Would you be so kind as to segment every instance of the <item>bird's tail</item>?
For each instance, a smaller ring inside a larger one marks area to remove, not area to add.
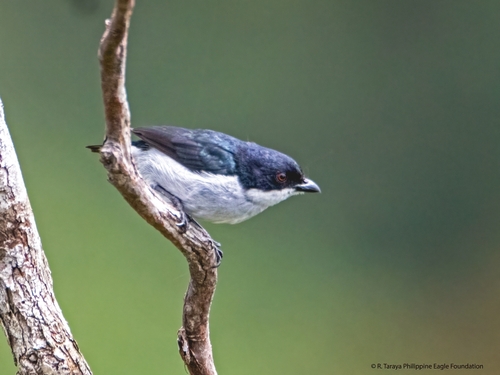
[[[102,145],[90,145],[85,147],[91,150],[91,152],[98,153],[101,151]]]

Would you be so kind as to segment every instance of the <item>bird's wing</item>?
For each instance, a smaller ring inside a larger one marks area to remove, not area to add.
[[[187,168],[197,171],[203,171],[216,174],[231,175],[235,173],[236,164],[235,166],[234,156],[235,144],[239,140],[224,134],[209,130],[193,130],[176,127],[166,126],[154,126],[156,127],[136,128],[131,131],[149,145],[154,148],[164,153]]]

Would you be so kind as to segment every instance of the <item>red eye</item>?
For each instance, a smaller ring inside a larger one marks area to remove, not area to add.
[[[285,183],[287,181],[287,177],[285,173],[281,172],[279,172],[278,174],[277,172],[276,178],[277,182],[281,183]]]

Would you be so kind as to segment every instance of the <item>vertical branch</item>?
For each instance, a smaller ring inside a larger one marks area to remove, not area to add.
[[[91,371],[72,336],[68,325],[55,298],[50,270],[41,243],[15,151],[7,127],[1,101],[0,102],[0,319],[20,375],[31,374],[81,374],[90,375]]]
[[[101,147],[90,146],[93,151],[99,150],[102,162],[108,173],[108,179],[119,191],[125,199],[136,211],[143,218],[176,246],[187,259],[191,278],[185,298],[183,312],[183,325],[177,334],[180,354],[191,375],[216,375],[209,335],[209,312],[217,280],[217,246],[206,231],[197,224],[189,220],[185,227],[176,225],[180,214],[172,206],[156,195],[139,176],[130,157],[130,117],[125,88],[125,68],[128,30],[134,4],[134,0],[117,0],[111,19],[106,22],[106,30],[101,40],[99,51],[99,58],[101,69],[101,79],[106,120],[105,141]]]
[[[128,31],[135,0],[128,0],[126,1],[116,1],[111,20],[106,20],[106,29],[100,43],[99,54],[99,59],[101,67],[101,83],[104,105],[106,124],[106,137],[107,139],[120,145],[124,153],[124,158],[130,163],[130,114],[125,87],[125,73],[127,49]]]

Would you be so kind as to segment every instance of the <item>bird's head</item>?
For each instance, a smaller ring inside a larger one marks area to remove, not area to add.
[[[280,152],[251,143],[247,143],[246,148],[238,150],[238,161],[237,166],[239,179],[243,186],[248,189],[256,189],[264,192],[281,191],[285,192],[289,195],[299,194],[309,192],[320,192],[319,186],[311,180],[306,178],[300,166],[290,157]]]

